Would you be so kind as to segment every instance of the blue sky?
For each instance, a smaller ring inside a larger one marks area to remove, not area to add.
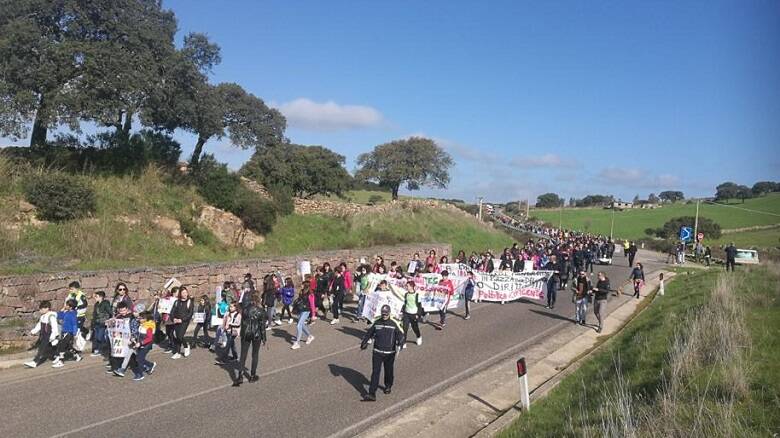
[[[780,4],[776,1],[473,2],[459,1],[244,1],[178,0],[163,2],[179,17],[180,35],[192,31],[204,32],[222,47],[223,63],[214,69],[213,82],[236,82],[281,110],[288,118],[288,138],[299,144],[322,144],[346,156],[348,170],[353,171],[355,157],[379,144],[411,135],[428,135],[448,150],[456,161],[449,190],[422,190],[423,195],[474,200],[477,195],[496,201],[532,198],[550,190],[568,198],[599,192],[629,199],[668,189],[683,190],[687,195],[710,196],[718,183],[728,180],[750,185],[759,180],[780,180]],[[209,142],[206,149],[237,168],[252,152],[233,150],[225,140]],[[177,134],[188,154],[195,140],[183,133]]]

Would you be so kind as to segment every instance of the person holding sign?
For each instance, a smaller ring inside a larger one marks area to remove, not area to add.
[[[399,323],[390,316],[391,310],[390,305],[383,305],[381,309],[381,317],[375,320],[362,339],[360,349],[365,350],[369,342],[373,340],[372,373],[368,393],[363,396],[363,401],[376,401],[376,392],[378,388],[380,375],[383,365],[385,370],[384,381],[385,386],[383,392],[390,395],[394,380],[394,364],[396,356],[404,340],[404,333]]]
[[[422,339],[418,322],[418,318],[423,314],[423,309],[419,299],[419,295],[415,289],[416,284],[412,279],[406,282],[406,289],[407,291],[404,297],[404,303],[402,308],[403,328],[403,333],[408,334],[410,324],[416,336],[416,343],[419,347],[422,343]],[[403,342],[403,348],[406,348],[406,336]]]
[[[200,297],[197,308],[193,316],[193,320],[196,324],[194,331],[192,348],[196,348],[199,345],[198,338],[199,331],[202,329],[205,340],[206,341],[199,344],[203,347],[209,347],[211,344],[211,340],[209,335],[209,331],[211,314],[211,303],[209,297],[205,294]]]

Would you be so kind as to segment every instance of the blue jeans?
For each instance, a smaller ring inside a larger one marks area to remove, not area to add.
[[[138,364],[138,369],[139,369],[148,373],[152,367],[152,363],[147,360],[146,357],[149,352],[152,348],[152,344],[147,345],[138,348],[136,354],[136,360]],[[137,374],[136,377],[140,377]]]
[[[307,338],[311,337],[311,333],[306,323],[310,314],[310,311],[304,311],[300,312],[297,327],[297,331],[296,342],[301,342],[302,338],[302,334],[306,334]]]
[[[575,317],[576,321],[584,323],[585,321],[587,310],[588,298],[586,297],[581,299],[577,299],[575,304],[576,308],[576,312]]]
[[[105,325],[98,324],[93,328],[93,332],[92,347],[93,353],[99,353],[105,349],[107,345],[107,331]]]

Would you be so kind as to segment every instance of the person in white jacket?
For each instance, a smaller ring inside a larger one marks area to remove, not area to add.
[[[40,317],[35,327],[31,330],[31,334],[39,336],[37,354],[33,360],[25,363],[24,365],[30,368],[34,368],[42,364],[48,359],[52,359],[59,340],[59,329],[56,312],[51,311],[51,303],[48,301],[42,301],[39,305],[39,309]]]

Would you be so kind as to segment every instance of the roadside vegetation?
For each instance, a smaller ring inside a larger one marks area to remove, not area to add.
[[[715,270],[690,273],[683,271],[667,286],[665,297],[657,296],[649,307],[599,351],[501,434],[503,438],[524,436],[547,437],[573,436],[582,437],[771,437],[780,430],[780,338],[780,270],[776,265],[744,269],[731,275]]]

